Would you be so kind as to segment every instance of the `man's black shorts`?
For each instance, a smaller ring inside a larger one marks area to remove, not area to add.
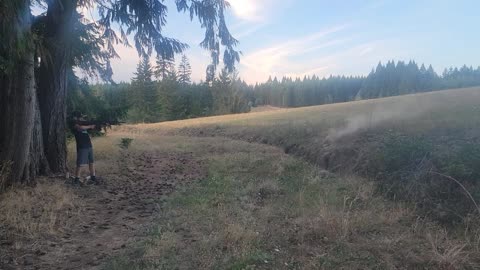
[[[82,149],[77,149],[77,166],[80,166],[94,163],[93,153],[93,149],[91,148],[80,148]]]

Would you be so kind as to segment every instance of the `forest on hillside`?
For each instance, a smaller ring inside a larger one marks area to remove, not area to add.
[[[284,77],[280,80],[276,77],[260,84],[250,85],[241,79],[236,72],[232,73],[222,70],[217,77],[211,73],[205,82],[196,83],[191,81],[191,67],[187,58],[184,54],[177,68],[173,60],[156,59],[156,64],[152,66],[148,58],[142,59],[137,66],[137,70],[130,83],[89,85],[87,80],[79,80],[72,72],[68,102],[69,111],[80,110],[91,116],[105,119],[120,118],[132,123],[147,122],[157,122],[227,114],[249,112],[251,107],[266,105],[281,107],[299,107],[344,102],[363,99],[367,99],[480,85],[480,68],[466,67],[445,69],[441,75],[437,74],[431,65],[426,68],[423,64],[419,67],[416,62],[390,61],[385,65],[381,63],[367,76],[331,76],[327,78],[320,78],[316,76],[297,78]]]
[[[299,107],[351,101],[355,100],[377,98],[407,94],[473,86],[480,85],[480,68],[466,67],[445,69],[441,75],[437,74],[431,65],[427,68],[423,64],[419,67],[415,61],[410,61],[406,63],[402,61],[390,61],[386,64],[379,63],[376,68],[372,70],[368,76],[331,76],[327,78],[321,78],[315,76],[294,79],[287,77],[270,79],[265,83],[254,85],[254,104],[259,105],[269,105],[283,107]]]

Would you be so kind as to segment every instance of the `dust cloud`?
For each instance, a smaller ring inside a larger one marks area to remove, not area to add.
[[[330,129],[326,138],[327,141],[334,141],[346,136],[354,134],[358,132],[365,131],[379,126],[379,125],[406,120],[412,119],[421,115],[427,111],[432,107],[432,103],[424,100],[417,100],[399,99],[394,102],[368,103],[363,105],[367,108],[362,108],[361,112],[354,116],[347,118],[344,126]]]

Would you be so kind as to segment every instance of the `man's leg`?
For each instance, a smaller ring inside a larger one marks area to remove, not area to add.
[[[93,153],[93,149],[91,148],[90,147],[88,156],[89,164],[90,178],[93,183],[98,184],[98,182],[96,178],[94,162]]]
[[[79,165],[76,166],[75,174],[75,178],[80,178],[80,176],[81,166]]]
[[[88,153],[83,149],[77,149],[77,162],[76,166],[74,184],[77,185],[82,185],[82,181],[81,183],[80,178],[81,169],[82,165],[86,165],[87,163],[87,155]]]
[[[75,171],[75,178],[73,184],[76,185],[81,185],[80,178],[81,166],[77,164]]]
[[[92,181],[96,181],[95,168],[94,163],[89,163],[89,168],[91,179]]]

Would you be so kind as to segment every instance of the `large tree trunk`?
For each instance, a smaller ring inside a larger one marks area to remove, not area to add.
[[[0,106],[1,110],[0,117],[0,161],[1,165],[9,164],[10,168],[10,173],[8,177],[4,176],[0,177],[0,191],[10,185],[17,183],[32,183],[40,169],[45,171],[48,169],[42,161],[43,150],[42,145],[35,144],[35,141],[42,138],[33,132],[40,129],[40,121],[36,118],[39,114],[35,84],[34,63],[34,49],[28,49],[15,60],[15,68],[6,72],[0,73]],[[31,27],[31,18],[29,10],[25,10],[23,13],[19,13],[17,24],[11,27],[18,27],[17,31],[19,36],[28,37]],[[29,0],[25,0],[25,7],[29,7]]]
[[[65,102],[66,98],[66,82],[65,63],[61,63],[62,55],[54,55],[52,66],[42,66],[39,71],[39,96],[42,127],[42,132],[46,158],[52,171],[58,173],[64,172],[66,167],[66,135],[65,137],[66,106]]]
[[[30,180],[24,176],[28,162],[34,120],[35,90],[33,54],[29,54],[16,66],[18,66],[10,76],[4,76],[0,101],[0,107],[2,107],[2,113],[0,145],[1,149],[0,156],[0,160],[4,163],[11,163],[11,173],[7,183],[2,183],[3,187],[12,184],[11,182],[21,180]]]
[[[34,115],[33,122],[32,135],[30,145],[30,150],[28,162],[24,174],[24,179],[34,179],[39,174],[48,174],[50,171],[48,163],[45,154],[44,149],[40,111],[37,93],[35,90],[34,105]]]
[[[66,169],[66,160],[67,154],[65,129],[66,131],[66,108],[67,86],[67,71],[71,66],[70,58],[71,48],[69,36],[72,34],[74,15],[76,11],[76,0],[59,0],[55,1],[49,1],[46,30],[47,49],[50,56],[42,60],[38,76],[39,96],[42,127],[45,153],[50,169],[56,173],[63,173]]]

